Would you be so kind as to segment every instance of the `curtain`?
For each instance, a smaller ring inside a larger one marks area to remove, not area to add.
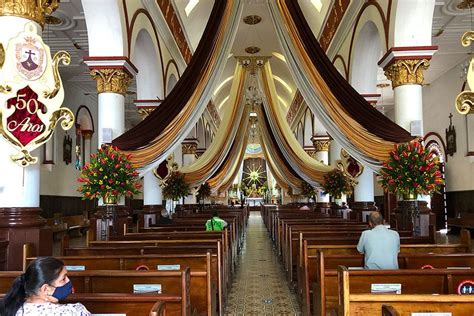
[[[132,154],[132,162],[134,166],[140,168],[141,175],[155,167],[181,143],[194,126],[206,107],[217,84],[226,62],[237,30],[244,2],[235,0],[221,0],[215,2],[211,15],[197,49],[185,71],[175,87],[157,109],[135,127],[114,140],[113,144],[126,154]]]
[[[224,162],[208,181],[212,191],[225,191],[232,185],[233,181],[238,174],[242,162],[244,157],[249,134],[248,132],[249,124],[248,115],[243,117],[239,125],[238,132],[233,142],[232,147],[224,161]]]
[[[201,157],[191,164],[181,168],[181,172],[185,174],[187,183],[194,187],[204,182],[220,167],[228,153],[235,138],[239,128],[242,128],[242,121],[244,118],[248,120],[249,108],[242,104],[242,98],[245,86],[246,78],[246,69],[242,67],[238,61],[235,70],[231,89],[228,102],[226,106],[225,113],[215,137],[213,141]]]
[[[304,180],[312,185],[317,186],[324,181],[323,176],[334,168],[323,164],[309,156],[300,145],[292,132],[281,107],[278,102],[276,90],[273,79],[270,63],[266,62],[259,72],[259,85],[265,96],[263,99],[265,114],[268,118],[268,122],[275,137],[278,145],[285,158],[289,163],[294,171]]]
[[[380,168],[382,161],[386,160],[395,143],[406,142],[412,138],[409,133],[390,120],[367,103],[364,98],[357,93],[337,71],[322,50],[306,22],[296,1],[286,0],[268,1],[271,17],[290,70],[299,90],[310,108],[318,117],[331,136],[338,142],[355,158],[376,171]]]
[[[271,132],[271,128],[268,119],[263,111],[260,107],[256,107],[256,111],[258,119],[258,123],[260,142],[264,156],[267,161],[270,170],[281,187],[288,189],[290,185],[295,189],[301,187],[301,179],[295,172],[285,158],[278,145],[275,135]]]

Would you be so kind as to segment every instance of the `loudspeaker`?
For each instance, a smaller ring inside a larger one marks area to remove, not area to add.
[[[421,120],[413,120],[415,121],[411,121],[410,126],[410,131],[412,136],[423,136],[422,133],[422,124]]]

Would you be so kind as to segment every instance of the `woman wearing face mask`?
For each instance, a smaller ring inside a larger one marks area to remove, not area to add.
[[[83,305],[79,303],[73,304],[58,304],[59,301],[65,299],[72,291],[72,284],[67,275],[67,271],[62,261],[52,257],[40,257],[30,263],[25,273],[15,279],[9,291],[2,302],[0,309],[0,315],[9,316],[40,315],[55,315],[86,316],[91,315]]]

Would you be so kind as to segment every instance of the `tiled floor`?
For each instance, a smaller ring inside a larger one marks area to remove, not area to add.
[[[246,235],[245,245],[241,255],[239,264],[234,277],[231,290],[227,300],[225,315],[301,315],[300,308],[296,300],[296,297],[290,290],[281,265],[272,247],[272,243],[269,237],[260,215],[258,212],[251,212],[249,220]]]

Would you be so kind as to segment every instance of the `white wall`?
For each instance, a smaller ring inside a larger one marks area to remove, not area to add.
[[[438,133],[446,141],[445,129],[449,127],[449,114],[453,113],[453,125],[455,126],[456,134],[457,151],[452,157],[448,155],[448,160],[446,164],[446,187],[447,191],[455,191],[474,190],[474,162],[471,163],[469,157],[466,157],[467,149],[466,116],[458,114],[455,108],[454,104],[456,96],[461,92],[463,82],[460,77],[460,66],[458,65],[429,85],[423,88],[423,112],[424,130],[425,134],[432,132]],[[474,135],[469,136],[474,137]]]
[[[41,186],[40,195],[70,196],[81,196],[77,191],[78,185],[77,179],[81,173],[74,168],[75,156],[75,127],[73,126],[68,132],[72,139],[72,162],[67,166],[63,160],[63,141],[65,133],[58,124],[54,136],[54,165],[50,168],[47,166],[41,166]],[[65,99],[63,106],[67,107],[75,114],[80,105],[86,105],[89,109],[93,117],[96,131],[92,137],[91,142],[92,153],[97,152],[97,101],[91,96],[84,95],[84,92],[76,87],[72,82],[64,82],[65,94]]]

